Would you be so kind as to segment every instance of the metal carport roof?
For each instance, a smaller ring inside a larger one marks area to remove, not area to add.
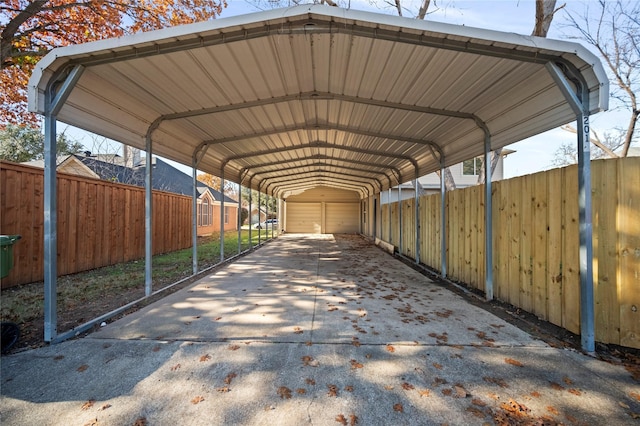
[[[490,149],[496,149],[574,120],[575,115],[546,65],[552,62],[572,78],[583,79],[589,90],[590,113],[608,108],[608,81],[598,59],[579,44],[317,5],[307,5],[228,18],[56,49],[38,63],[29,86],[30,110],[46,113],[45,91],[63,81],[75,66],[78,77],[56,115],[58,120],[144,150],[149,135],[154,153],[190,166],[196,161],[200,170],[273,194],[281,186],[269,182],[295,182],[298,177],[315,177],[317,184],[350,181],[363,197],[483,153],[485,136],[490,136]]]
[[[608,108],[608,80],[598,59],[579,44],[316,5],[307,5],[199,23],[54,50],[39,62],[29,84],[30,110],[45,114],[45,341],[56,339],[56,230],[55,119],[182,163],[282,198],[293,192],[324,184],[357,191],[363,198],[447,166],[491,151],[577,119],[578,131],[580,238],[581,326],[584,349],[593,351],[593,290],[589,147],[589,115]],[[493,298],[492,275],[491,184],[485,179],[485,245],[486,297]],[[146,294],[150,297],[152,281],[151,162],[146,163]],[[419,263],[419,217],[416,213],[416,259]],[[197,241],[193,229],[194,275],[197,270]],[[445,252],[445,222],[441,222],[441,251]],[[444,255],[441,273],[446,276]]]

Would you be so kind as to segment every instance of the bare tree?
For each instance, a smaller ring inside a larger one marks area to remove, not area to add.
[[[587,3],[584,13],[580,15],[567,14],[568,23],[567,27],[579,35],[577,37],[592,46],[599,52],[608,68],[613,87],[611,97],[618,102],[617,107],[629,112],[629,120],[626,128],[622,133],[622,149],[621,156],[626,157],[632,143],[638,140],[637,132],[640,109],[637,98],[640,91],[640,4],[635,0],[627,1],[623,0],[611,1],[598,0],[600,1]],[[591,6],[595,6],[593,10],[589,10]]]

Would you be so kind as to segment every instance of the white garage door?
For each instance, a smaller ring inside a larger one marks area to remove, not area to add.
[[[355,233],[359,232],[359,203],[325,203],[325,233]]]
[[[321,203],[297,203],[289,202],[286,207],[286,218],[285,231],[288,233],[311,233],[318,234],[322,232],[321,225],[322,214],[321,213]]]

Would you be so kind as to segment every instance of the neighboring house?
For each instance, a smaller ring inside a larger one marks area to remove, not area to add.
[[[124,158],[116,154],[107,154],[93,155],[89,152],[58,157],[57,170],[64,173],[74,174],[113,182],[145,187],[145,158],[141,158],[133,149],[133,155]],[[222,194],[218,191],[201,182],[197,182],[197,236],[205,236],[220,230],[220,210]],[[160,159],[153,157],[152,189],[189,196],[193,196],[193,178]],[[238,216],[237,201],[225,195],[224,220],[224,230],[237,230]],[[41,160],[24,163],[32,166],[43,167],[45,163]]]
[[[478,184],[478,179],[484,157],[480,156],[449,167],[457,189],[473,186]],[[433,173],[419,178],[419,182],[422,187],[422,194],[432,194],[440,192],[440,176],[436,173]],[[391,202],[397,202],[398,198],[398,188],[401,188],[402,199],[409,199],[415,197],[415,190],[412,181],[392,188],[391,193]],[[497,163],[491,180],[494,181],[502,180],[504,173],[503,163],[506,156],[515,151],[504,149]],[[380,198],[381,204],[387,204],[388,191],[382,191]]]
[[[250,213],[251,217],[251,223],[254,224],[262,223],[266,221],[267,217],[266,210],[265,212],[264,207],[260,207],[259,210],[257,205],[252,205],[250,206],[245,206]],[[248,224],[248,218],[245,222]]]

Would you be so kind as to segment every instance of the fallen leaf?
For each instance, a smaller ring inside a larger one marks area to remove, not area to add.
[[[486,403],[483,401],[477,398],[473,398],[471,402],[472,402],[472,404],[477,406],[482,407],[486,406]]]
[[[535,391],[534,391],[529,394],[533,397],[538,398],[542,395],[539,392]]]
[[[315,380],[311,378],[308,378],[305,380],[307,384],[311,385],[315,385],[316,384]]]
[[[306,394],[306,389],[302,388],[297,388],[296,391],[296,393],[300,394],[303,395],[301,394]]]
[[[360,340],[355,339],[352,341],[352,345],[356,347],[360,347],[361,345],[362,344],[358,341]]]
[[[421,397],[429,397],[431,392],[431,391],[427,389],[418,390]]]
[[[494,377],[483,377],[483,381],[484,379],[486,382],[495,384],[503,388],[507,388],[509,387],[508,385],[503,379]]]
[[[618,402],[618,403],[621,407],[626,409],[630,409],[630,406],[627,404],[621,401]]]
[[[634,412],[630,413],[630,416],[634,419],[640,419],[640,413],[632,413]]]
[[[304,366],[308,366],[317,367],[319,364],[319,362],[315,360],[314,359],[312,356],[306,355],[301,358]]]
[[[227,386],[223,386],[223,387],[216,388],[216,391],[220,393],[226,393],[230,392],[231,389]]]
[[[350,359],[351,367],[352,369],[356,369],[363,368],[363,364],[362,364],[358,362],[354,359],[352,359],[351,361]]]
[[[484,418],[485,417],[485,413],[481,410],[475,407],[471,406],[470,406],[466,408],[466,412],[467,411],[471,413],[476,417],[480,418]]]
[[[546,408],[547,412],[551,413],[552,414],[557,416],[559,413],[557,409],[555,407],[551,406],[547,406]]]
[[[465,398],[469,395],[462,385],[455,385],[454,388],[455,392],[456,392],[454,396],[458,398]]]
[[[169,369],[172,371],[175,371],[181,368],[181,364],[177,364],[173,366]]]
[[[580,390],[573,388],[572,388],[568,390],[568,392],[577,396],[581,396],[581,394],[582,394]]]
[[[218,321],[223,318],[221,317],[217,317],[213,320],[216,321]]]
[[[439,377],[436,377],[434,380],[434,381],[433,385],[437,387],[438,386],[442,384],[446,384],[448,382],[444,379]]]
[[[355,426],[358,422],[358,418],[355,414],[351,414],[349,417],[349,425],[351,426]]]
[[[391,353],[394,353],[395,352],[395,348],[391,345],[390,344],[386,345],[386,350]]]
[[[327,386],[329,390],[328,392],[328,396],[333,397],[337,397],[338,395],[338,388],[337,386],[332,384],[328,384]]]
[[[566,389],[563,386],[555,382],[550,382],[550,386],[555,390],[559,390],[558,391]]]
[[[80,366],[77,369],[78,372],[82,372],[86,371],[89,367],[88,365],[84,364]]]
[[[337,422],[345,426],[349,425],[348,424],[347,420],[343,414],[340,414],[335,418],[336,422]]]
[[[107,409],[112,407],[112,405],[110,404],[105,404],[97,411],[103,411]]]
[[[98,426],[99,424],[97,417],[88,422],[83,425],[84,426]]]
[[[296,326],[295,328],[294,326],[294,333],[297,334],[301,334],[303,333],[303,329],[300,327]]]
[[[147,421],[145,417],[141,417],[137,418],[133,425],[134,426],[145,426],[147,425]]]
[[[230,345],[226,348],[229,350],[234,351],[240,349],[240,346],[236,344],[232,344],[234,345]]]
[[[568,385],[569,385],[573,384],[572,380],[567,376],[564,376],[563,378],[563,382]]]
[[[505,358],[505,362],[508,364],[513,365],[519,367],[523,367],[523,364],[520,362],[514,359],[510,358]]]
[[[204,397],[200,396],[195,396],[191,401],[191,403],[195,405],[196,404],[200,403],[200,402],[204,401]]]
[[[152,350],[153,352],[157,352],[160,351],[161,347],[158,345],[157,345],[153,347]]]
[[[57,361],[64,359],[64,355],[58,355],[53,358],[56,362]]]
[[[201,361],[199,362],[204,362],[210,360],[211,358],[212,357],[208,354],[204,354],[206,355],[202,355],[199,360]]]
[[[394,386],[386,385],[384,386],[385,390],[389,391],[394,389]]]
[[[450,396],[452,393],[452,389],[448,388],[446,388],[441,391],[443,395],[448,396]]]
[[[278,388],[277,393],[281,398],[282,399],[290,399],[292,396],[291,390],[288,388],[284,386],[282,386]]]
[[[237,378],[237,374],[232,372],[233,373],[230,373],[225,377],[224,382],[225,384],[230,385],[232,381],[236,376]]]
[[[348,392],[353,392],[354,388],[354,387],[350,385],[346,385],[344,390]]]
[[[413,390],[415,388],[412,384],[405,382],[403,383],[402,384],[402,388],[405,390]]]
[[[307,346],[311,346],[313,345],[312,341],[306,341],[305,344]]]
[[[636,392],[630,392],[630,396],[638,401],[640,401],[640,393]]]
[[[441,370],[443,369],[443,366],[441,364],[437,363],[433,363],[433,365],[436,369]]]
[[[95,403],[97,401],[93,400],[88,400],[82,405],[81,409],[83,410],[87,410],[92,407]]]
[[[395,403],[393,407],[394,411],[399,412],[403,412],[403,405],[400,403]]]

